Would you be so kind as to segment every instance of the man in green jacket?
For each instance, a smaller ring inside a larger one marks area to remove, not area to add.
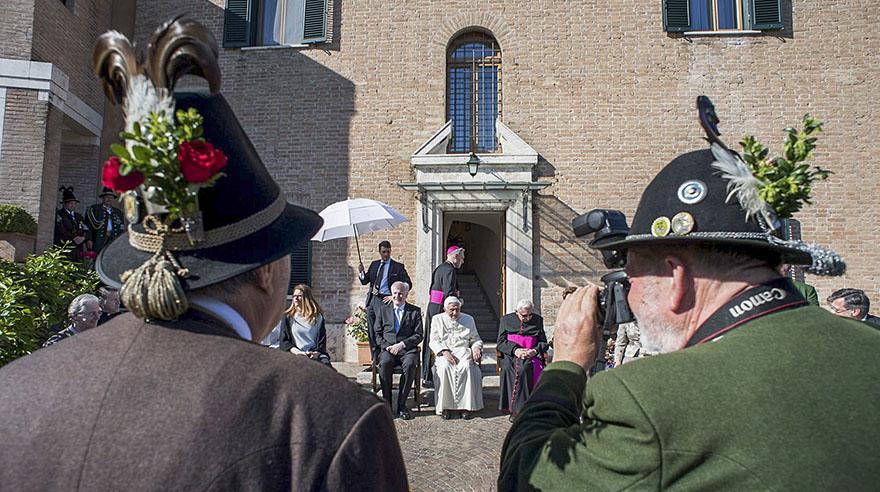
[[[644,358],[587,379],[601,341],[597,286],[582,287],[562,303],[554,329],[555,357],[508,433],[502,453],[498,490],[630,490],[685,489],[786,490],[867,489],[876,487],[880,460],[880,382],[876,375],[880,333],[861,323],[842,319],[808,303],[778,271],[782,262],[807,266],[812,274],[840,275],[846,267],[834,252],[773,236],[776,211],[757,197],[754,181],[741,179],[728,202],[728,185],[735,169],[742,179],[747,166],[710,134],[713,149],[682,154],[663,169],[644,192],[628,235],[591,241],[592,248],[626,252],[626,272],[630,278],[629,305],[640,323],[643,346],[662,355]],[[830,364],[845,353],[846,365]]]

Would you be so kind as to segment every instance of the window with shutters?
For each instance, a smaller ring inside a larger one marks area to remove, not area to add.
[[[288,294],[292,294],[293,287],[299,284],[305,284],[311,286],[311,264],[312,252],[311,241],[302,245],[292,252],[290,256],[291,266],[291,271]]]
[[[224,46],[229,48],[255,46],[295,46],[326,41],[327,0],[226,0],[224,27]]]
[[[459,36],[450,44],[447,55],[447,120],[452,120],[452,133],[449,143],[448,153],[495,152],[498,147],[496,128],[496,121],[501,115],[501,51],[496,41],[490,35],[479,32],[471,32]]]
[[[781,0],[663,0],[664,29],[668,32],[731,32],[782,29]]]

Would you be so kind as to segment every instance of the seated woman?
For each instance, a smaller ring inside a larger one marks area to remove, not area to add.
[[[310,287],[304,284],[300,284],[294,287],[291,304],[281,322],[283,324],[279,349],[295,354],[306,356],[329,366],[331,365],[329,356],[326,349],[326,334],[325,321],[320,307],[314,298]]]
[[[482,355],[482,342],[477,332],[473,318],[469,315],[461,312],[461,301],[453,296],[448,296],[444,303],[444,312],[432,317],[429,347],[436,356],[434,371],[435,393],[435,412],[445,419],[449,419],[452,411],[462,411],[462,418],[469,419],[473,416],[470,414],[483,408],[482,387],[482,375],[479,365]]]
[[[509,411],[512,417],[517,414],[528,399],[544,367],[541,357],[549,348],[544,330],[542,317],[533,313],[533,303],[528,300],[520,300],[515,312],[501,317],[496,349],[502,354],[500,379],[501,393],[499,409],[503,411]]]

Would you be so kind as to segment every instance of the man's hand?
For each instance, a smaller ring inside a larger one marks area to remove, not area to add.
[[[457,365],[460,361],[453,355],[451,351],[447,351],[446,353],[445,351],[445,357],[449,363],[453,365]]]
[[[601,326],[598,322],[598,298],[599,288],[594,285],[590,284],[578,289],[564,300],[558,312],[554,333],[554,361],[570,361],[578,364],[588,371],[594,364],[601,334]]]
[[[384,296],[382,300],[383,303],[388,304],[392,302],[393,302],[393,300],[392,296]]]
[[[398,355],[404,351],[405,350],[405,346],[404,342],[399,342],[397,343],[392,345],[388,347],[387,348],[386,350],[390,352],[390,353],[394,355]]]
[[[318,359],[320,353],[316,351],[310,351],[305,354],[311,359]]]
[[[473,360],[478,363],[481,361],[482,356],[482,352],[480,348],[475,346],[472,350]]]
[[[358,269],[359,274],[363,274],[364,272],[364,266],[362,262],[359,262]]]
[[[82,244],[85,240],[85,237],[83,236],[76,236],[73,238],[73,242],[77,245],[78,245]]]

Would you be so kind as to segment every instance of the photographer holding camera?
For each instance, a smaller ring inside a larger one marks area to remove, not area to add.
[[[712,148],[679,155],[658,174],[643,193],[630,232],[619,232],[620,211],[593,210],[595,239],[589,244],[609,257],[616,255],[628,278],[628,301],[641,329],[643,347],[659,355],[642,359],[586,379],[603,347],[603,319],[614,311],[608,297],[594,284],[579,289],[562,302],[554,329],[554,358],[510,430],[502,454],[499,490],[730,489],[863,489],[875,484],[880,462],[880,383],[871,367],[877,368],[880,333],[858,322],[843,320],[820,308],[810,306],[778,269],[782,262],[807,266],[811,274],[840,275],[845,268],[842,259],[827,249],[777,237],[780,216],[789,215],[785,209],[772,207],[760,197],[760,183],[737,154],[727,149],[717,137],[709,100],[701,98],[701,111]],[[841,353],[847,353],[848,366],[829,365]]]

